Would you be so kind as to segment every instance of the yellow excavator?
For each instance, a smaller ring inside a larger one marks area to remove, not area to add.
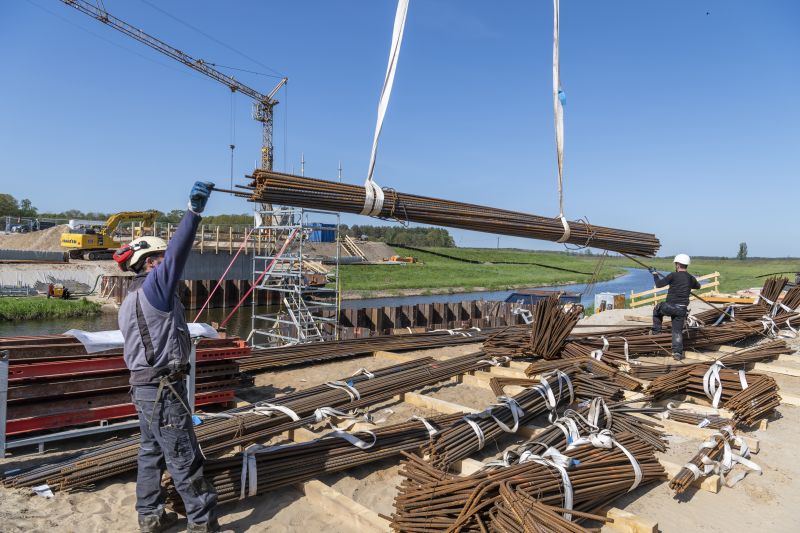
[[[157,215],[156,211],[135,211],[133,212],[121,212],[111,215],[103,225],[98,227],[85,227],[73,229],[61,235],[61,246],[69,250],[69,258],[74,259],[82,259],[92,260],[111,259],[114,251],[122,245],[114,235],[120,223],[141,221],[141,226],[133,230],[132,238],[136,238],[152,231]]]

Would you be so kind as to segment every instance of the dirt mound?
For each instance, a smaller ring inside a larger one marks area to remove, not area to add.
[[[61,234],[68,230],[68,224],[56,226],[40,231],[18,234],[8,234],[4,235],[0,234],[0,249],[39,251],[63,251],[60,245]]]

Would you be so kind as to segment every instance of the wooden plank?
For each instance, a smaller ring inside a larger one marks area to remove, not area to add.
[[[527,379],[526,375],[522,369],[515,368],[497,367],[493,366],[488,369],[488,372],[493,375],[498,377],[517,378]]]
[[[412,392],[408,392],[403,395],[403,401],[415,406],[433,410],[444,414],[467,413],[477,413],[479,410],[447,401],[417,393]]]
[[[484,466],[482,462],[474,459],[467,458],[461,460],[457,462],[453,465],[453,469],[458,472],[462,476],[468,476],[473,474],[479,470]]]
[[[719,492],[722,484],[719,476],[712,474],[712,475],[695,480],[691,485],[695,487],[715,494]],[[662,466],[670,479],[674,478],[682,468],[682,465],[677,464],[659,457],[659,462]]]
[[[339,523],[346,524],[354,531],[365,532],[386,532],[390,530],[389,521],[381,517],[377,513],[344,495],[334,488],[327,485],[318,480],[312,480],[302,484],[302,490],[311,503],[320,507]]]
[[[603,514],[614,521],[605,525],[601,531],[605,531],[607,526],[611,530],[623,533],[657,533],[659,530],[657,522],[649,519],[643,518],[624,510],[617,508],[607,508],[595,514]]]
[[[664,428],[667,433],[683,436],[700,440],[706,440],[713,434],[720,430],[705,428],[701,428],[695,425],[679,422],[669,419],[665,419],[658,421]],[[750,449],[751,453],[758,453],[760,447],[760,443],[759,439],[745,435],[739,435]],[[644,419],[648,419],[650,417],[640,416]]]
[[[769,362],[771,363],[755,363],[753,369],[755,371],[771,373],[789,376],[800,377],[800,368],[784,366]]]

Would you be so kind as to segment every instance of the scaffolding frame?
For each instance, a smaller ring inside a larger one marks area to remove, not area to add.
[[[249,341],[252,347],[261,348],[328,340],[338,338],[338,325],[340,306],[339,260],[340,256],[340,214],[332,212],[291,207],[263,206],[255,212],[255,230],[265,234],[267,239],[265,251],[254,253],[252,280],[254,291],[252,302],[252,325]],[[306,267],[304,260],[306,244],[313,232],[324,228],[319,225],[326,222],[334,226],[335,261],[326,274],[325,286],[310,284],[310,275],[315,273]],[[260,310],[257,303],[265,301],[271,303],[266,311]]]

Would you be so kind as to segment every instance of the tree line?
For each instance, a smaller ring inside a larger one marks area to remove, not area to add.
[[[358,239],[365,237],[369,240],[412,246],[429,247],[455,247],[455,241],[446,229],[418,227],[361,225],[350,226],[343,224],[340,227],[340,233]],[[96,220],[106,220],[112,213],[85,211],[74,209],[58,212],[40,212],[29,199],[18,200],[9,194],[0,193],[0,216],[8,216],[25,218],[54,219],[68,220],[73,219]],[[224,226],[253,225],[253,214],[226,214],[203,216],[203,223]],[[180,209],[175,209],[168,212],[157,211],[157,223],[170,223],[177,224],[183,216],[185,211]]]

